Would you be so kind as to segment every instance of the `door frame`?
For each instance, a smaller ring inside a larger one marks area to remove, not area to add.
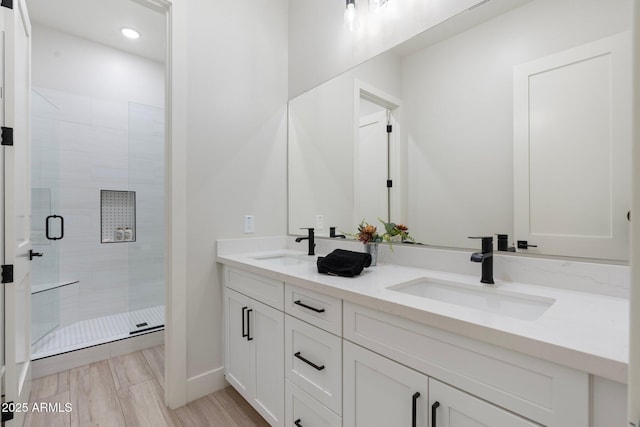
[[[406,210],[403,211],[405,197],[404,196],[406,190],[403,185],[405,181],[401,172],[407,168],[402,168],[400,163],[402,150],[401,145],[401,123],[400,119],[401,109],[401,100],[369,84],[354,78],[353,115],[354,160],[358,158],[358,154],[360,127],[360,99],[363,98],[390,111],[390,121],[393,126],[393,130],[391,134],[390,165],[390,172],[393,182],[393,188],[398,191],[391,192],[396,197],[391,197],[391,215],[392,221],[399,223],[405,223]],[[354,191],[358,188],[357,173],[354,173]],[[362,218],[352,218],[356,224],[362,222]],[[377,223],[377,218],[366,219],[372,223]],[[355,202],[356,198],[354,193],[354,205],[352,211],[355,212]]]
[[[172,409],[185,405],[188,399],[187,386],[187,292],[185,285],[187,281],[187,227],[186,192],[187,90],[187,23],[186,2],[170,0],[131,0],[164,14],[166,24],[165,91],[165,187],[164,195],[165,233],[165,360],[164,372],[165,382],[165,404]]]

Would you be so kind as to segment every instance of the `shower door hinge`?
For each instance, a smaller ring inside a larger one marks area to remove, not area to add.
[[[1,422],[4,423],[6,422],[14,419],[14,412],[12,411],[6,411],[6,412],[3,410],[2,413],[1,418]],[[7,408],[11,408],[15,406],[13,401],[10,402],[3,402],[3,408],[4,410],[5,404]]]
[[[392,125],[387,125],[387,133],[392,133]]]
[[[13,0],[2,0],[0,5],[3,7],[10,8],[8,9],[13,9]]]
[[[1,270],[1,282],[2,284],[9,283],[13,283],[14,279],[14,266],[12,265],[2,265]]]
[[[1,145],[6,146],[12,146],[14,145],[13,140],[13,128],[7,127],[1,127]]]

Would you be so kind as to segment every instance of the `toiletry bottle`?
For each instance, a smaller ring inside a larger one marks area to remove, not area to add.
[[[133,239],[133,232],[131,228],[130,227],[126,227],[124,230],[124,240],[127,241],[132,241]]]
[[[123,228],[120,227],[116,229],[115,236],[115,241],[123,241],[125,237]]]

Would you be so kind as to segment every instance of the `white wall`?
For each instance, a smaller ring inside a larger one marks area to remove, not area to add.
[[[633,0],[590,1],[576,2],[572,0],[536,0],[456,36],[431,46],[402,59],[403,98],[407,120],[409,159],[409,223],[414,236],[432,245],[474,248],[477,242],[469,241],[466,236],[513,232],[513,66],[630,29]]]
[[[174,182],[180,181],[180,173],[186,173],[186,283],[174,282],[173,287],[186,287],[187,396],[190,401],[222,385],[223,348],[222,305],[222,284],[220,272],[215,261],[215,240],[219,238],[243,237],[242,216],[249,213],[256,216],[256,236],[280,235],[286,233],[286,125],[287,79],[287,0],[258,0],[250,2],[191,0],[186,4],[175,4],[174,41],[188,44],[186,55],[186,98],[174,99],[174,108],[186,101],[186,140],[173,138],[174,146],[186,144],[186,159],[184,165],[174,151]],[[176,306],[176,315],[180,316],[184,307]],[[174,202],[179,197],[174,188]],[[178,259],[176,268],[181,268]]]
[[[461,12],[480,2],[480,0],[423,0],[389,1],[383,13],[368,12],[368,0],[355,0],[361,22],[360,28],[351,33],[344,25],[345,2],[334,0],[289,0],[289,97],[292,98],[313,87],[372,57]]]

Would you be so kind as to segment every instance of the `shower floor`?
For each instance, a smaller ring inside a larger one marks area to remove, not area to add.
[[[33,360],[109,342],[133,336],[129,333],[138,330],[142,331],[160,325],[164,325],[165,319],[164,306],[157,306],[127,313],[121,313],[77,322],[55,330],[48,334],[32,347],[32,356]],[[146,323],[148,324],[135,329],[135,325]]]

